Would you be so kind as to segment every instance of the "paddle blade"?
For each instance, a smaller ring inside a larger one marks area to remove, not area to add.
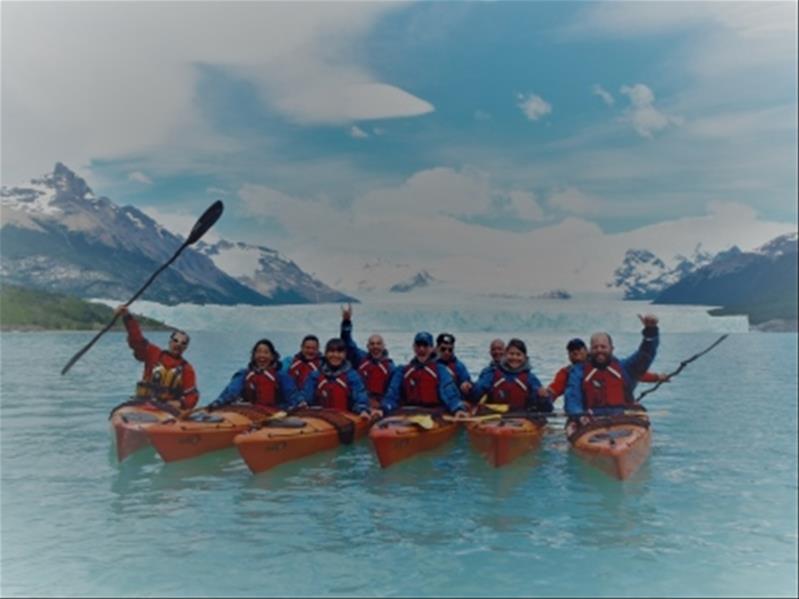
[[[200,239],[217,221],[221,216],[224,210],[224,206],[221,200],[216,200],[196,222],[189,235],[185,245],[191,245]]]

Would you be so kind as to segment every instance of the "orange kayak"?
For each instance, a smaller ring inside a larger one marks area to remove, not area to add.
[[[171,462],[193,458],[207,453],[233,447],[235,437],[276,412],[279,408],[271,408],[249,405],[235,405],[235,404],[209,412],[204,410],[193,413],[186,418],[174,419],[150,426],[147,431],[150,442],[165,462]]]
[[[397,462],[410,458],[421,452],[433,450],[453,438],[458,429],[458,423],[432,419],[432,427],[428,429],[423,428],[412,422],[414,415],[397,415],[385,418],[377,422],[370,431],[369,435],[381,466],[386,468]]]
[[[353,413],[330,410],[304,410],[289,417],[268,422],[260,429],[242,433],[235,437],[234,442],[241,456],[253,473],[262,472],[284,463],[338,447],[342,443],[346,444],[365,436],[370,424]]]
[[[115,437],[117,458],[121,462],[130,455],[150,444],[147,431],[150,427],[166,421],[174,420],[177,414],[176,410],[168,411],[161,406],[148,402],[137,403],[133,402],[126,402],[115,408],[110,414],[110,425]]]
[[[543,419],[516,418],[511,417],[467,424],[467,429],[470,440],[475,449],[484,454],[490,464],[496,467],[501,467],[513,461],[522,455],[536,448],[540,443],[546,423]]]
[[[647,459],[651,448],[651,434],[649,420],[644,412],[639,416],[617,416],[597,418],[571,435],[569,440],[575,453],[607,474],[620,480],[624,480],[632,476]]]

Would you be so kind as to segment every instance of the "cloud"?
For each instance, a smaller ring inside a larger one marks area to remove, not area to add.
[[[221,152],[232,150],[230,140],[214,129],[196,102],[197,65],[216,66],[252,85],[265,107],[296,123],[338,123],[365,119],[415,116],[433,111],[432,105],[371,72],[368,67],[357,63],[353,49],[381,18],[406,6],[400,3],[316,3],[308,5],[255,2],[225,3],[134,3],[13,3],[3,6],[3,180],[25,180],[59,159],[81,169],[97,158],[109,160],[162,151],[168,160],[205,151],[218,164]],[[74,31],[92,31],[91,39],[75,35]]]
[[[709,251],[720,251],[735,243],[747,250],[791,229],[796,225],[761,221],[755,211],[744,205],[718,199],[708,203],[706,215],[670,220],[620,233],[608,234],[584,217],[624,209],[625,204],[598,198],[571,186],[555,192],[548,199],[547,206],[580,216],[570,216],[558,221],[549,219],[530,191],[506,188],[492,181],[486,173],[473,169],[456,170],[440,167],[417,172],[399,184],[380,187],[356,197],[350,208],[341,208],[324,198],[301,198],[266,186],[246,185],[238,193],[252,217],[267,220],[278,219],[286,232],[279,247],[305,268],[316,272],[326,281],[339,280],[342,287],[356,291],[364,263],[378,259],[427,270],[446,283],[470,290],[521,292],[562,287],[573,290],[602,290],[629,248],[646,247],[668,261],[674,254],[689,252],[700,242]],[[500,226],[502,214],[537,223],[535,230]],[[519,273],[535,273],[520,278]]]
[[[533,121],[537,121],[543,116],[552,112],[552,106],[541,97],[537,95],[533,94],[524,95],[519,93],[517,97],[518,101],[518,106],[529,120]]]
[[[369,137],[369,134],[358,126],[352,126],[348,134],[353,138],[358,139],[364,139]]]
[[[599,96],[604,102],[608,106],[612,106],[615,104],[615,100],[613,96],[599,84],[595,84],[592,88],[592,94]]]
[[[140,183],[147,185],[151,185],[153,183],[152,179],[142,172],[140,171],[135,171],[128,174],[128,180]]]
[[[551,207],[569,213],[588,217],[600,214],[603,210],[603,206],[604,202],[600,199],[589,195],[573,187],[558,190],[548,197],[547,203]]]
[[[487,121],[492,119],[492,115],[485,111],[477,109],[473,114],[473,118],[478,121]]]
[[[631,102],[625,117],[641,137],[652,138],[654,133],[665,128],[670,124],[677,125],[683,123],[681,118],[668,116],[654,107],[655,95],[649,87],[640,83],[630,86],[625,85],[620,88],[621,93],[628,96]]]
[[[216,187],[209,187],[205,190],[207,194],[212,195],[217,195],[226,196],[230,193],[227,190]]]

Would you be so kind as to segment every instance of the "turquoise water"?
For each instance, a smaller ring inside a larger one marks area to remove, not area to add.
[[[502,469],[492,469],[470,449],[465,433],[436,452],[381,471],[367,441],[252,476],[233,449],[186,462],[165,465],[150,448],[116,465],[106,419],[109,410],[126,396],[140,370],[119,334],[109,334],[64,377],[57,374],[63,363],[92,336],[86,333],[11,333],[2,335],[0,458],[2,488],[0,593],[4,596],[207,596],[319,595],[398,596],[791,596],[797,593],[797,335],[736,333],[646,400],[653,413],[653,447],[650,459],[633,479],[621,484],[593,470],[569,453],[559,425],[554,423],[539,450]],[[202,330],[194,334],[188,356],[198,369],[203,404],[210,401],[244,359],[254,339],[244,331]],[[547,381],[564,359],[568,332],[541,331],[520,335],[530,343],[535,370]],[[667,370],[716,339],[718,331],[670,333],[664,325],[662,348],[654,370]],[[473,371],[484,364],[492,332],[477,331],[458,335],[458,351]],[[411,331],[388,334],[389,346],[399,359],[407,357]],[[279,347],[292,350],[304,329],[272,334]],[[621,355],[634,348],[638,336],[627,331],[614,339]]]

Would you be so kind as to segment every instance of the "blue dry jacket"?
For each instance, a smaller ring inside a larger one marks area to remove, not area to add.
[[[526,410],[551,411],[552,402],[538,397],[538,392],[542,385],[540,381],[530,368],[529,361],[527,361],[518,369],[512,369],[508,366],[504,362],[496,366],[492,365],[483,369],[480,374],[477,381],[471,391],[471,396],[474,401],[479,400],[484,394],[488,395],[487,402],[491,404],[491,392],[495,382],[494,378],[496,369],[500,370],[504,378],[512,380],[526,372],[528,373],[527,384],[529,391],[526,403]]]
[[[253,369],[249,366],[236,372],[229,383],[214,401],[208,407],[216,408],[233,403],[242,399],[246,377]],[[278,405],[285,408],[289,408],[297,402],[298,392],[293,378],[288,374],[287,369],[278,364],[278,368],[275,374],[276,375],[278,391]]]
[[[642,332],[643,338],[637,351],[627,358],[620,361],[625,388],[631,393],[640,379],[648,370],[655,358],[659,342],[659,332],[658,327],[647,327]],[[564,397],[564,409],[569,414],[581,413],[585,411],[582,385],[586,366],[592,367],[589,358],[589,362],[571,365],[568,381]],[[594,411],[599,414],[623,410],[625,408],[609,407],[596,410]]]
[[[368,358],[374,360],[369,352],[359,347],[352,337],[352,333],[353,325],[351,320],[343,320],[341,324],[340,337],[344,341],[347,348],[347,358],[353,368],[357,370],[363,361]],[[389,377],[390,379],[396,369],[396,366],[392,359],[388,358],[388,353],[385,349],[383,357],[388,359],[387,367],[389,371]]]
[[[445,362],[443,359],[439,358],[438,363],[447,367],[451,364],[454,364],[455,374],[455,382],[459,389],[460,385],[465,382],[471,382],[471,377],[466,366],[453,355],[450,363]]]
[[[300,401],[304,401],[309,406],[318,405],[316,394],[316,388],[322,376],[335,378],[344,373],[349,388],[348,405],[349,410],[357,414],[369,410],[369,402],[363,382],[357,372],[346,361],[339,369],[334,369],[323,359],[319,370],[310,373],[306,380],[300,395]]]
[[[438,399],[449,412],[453,413],[459,410],[466,410],[467,406],[463,402],[460,392],[448,369],[442,364],[432,359],[426,364],[435,365],[438,376]],[[381,408],[388,414],[404,404],[403,377],[405,369],[397,367],[392,376],[386,394],[381,403]],[[409,364],[418,367],[423,365],[418,359],[414,357]]]

